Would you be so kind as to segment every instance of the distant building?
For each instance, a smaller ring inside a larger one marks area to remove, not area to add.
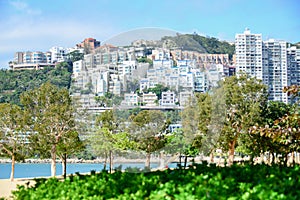
[[[194,80],[195,80],[194,85],[194,91],[197,92],[206,92],[208,89],[208,80],[207,73],[204,72],[199,70],[196,70],[193,72],[195,77]]]
[[[80,60],[78,61],[77,61],[73,63],[73,78],[77,78],[82,70],[83,66],[83,62],[84,61]]]
[[[264,55],[263,66],[264,64],[263,73],[263,82],[268,86],[269,96],[269,100],[276,101],[281,101],[288,104],[288,98],[287,94],[282,91],[285,86],[288,86],[288,68],[286,42],[282,41],[271,39],[263,42],[264,47],[263,52],[264,50]]]
[[[238,75],[241,72],[245,72],[253,77],[255,77],[261,80],[263,79],[263,70],[262,49],[262,35],[260,34],[252,34],[249,29],[247,29],[241,34],[236,34],[235,38],[236,60],[236,71]]]
[[[179,102],[180,106],[184,106],[187,105],[187,104],[193,96],[193,92],[191,91],[183,91],[185,92],[180,92],[179,97]]]
[[[182,128],[182,125],[180,124],[170,124],[168,128],[171,133],[172,133],[176,131],[177,131]]]
[[[170,91],[166,91],[168,92],[162,92],[162,96],[160,101],[160,105],[163,106],[175,106],[176,101],[176,97],[174,92]]]
[[[97,39],[91,38],[87,38],[85,39],[80,43],[76,45],[77,47],[82,48],[84,49],[85,53],[92,53],[96,48],[100,47],[100,43],[101,45],[100,41],[95,40]]]
[[[15,64],[12,63],[8,66],[13,70],[37,70],[42,69],[46,67],[55,67],[55,64],[41,63],[29,63]]]
[[[300,61],[297,62],[297,52],[298,50],[299,60],[300,60],[300,50],[295,47],[287,48],[287,42],[280,40],[270,39],[266,41],[262,41],[262,34],[251,34],[247,28],[243,34],[236,34],[236,73],[243,72],[263,81],[263,83],[267,85],[269,94],[269,100],[276,101],[280,101],[286,103],[288,103],[290,100],[286,93],[282,91],[284,87],[293,84],[300,84]]]
[[[287,57],[289,65],[288,68],[288,85],[300,85],[300,49],[295,46],[293,46],[288,48],[287,49]]]
[[[69,52],[70,51],[66,48],[62,47],[55,47],[57,46],[50,48],[51,56],[51,63],[62,62],[66,61],[67,59],[67,55]]]
[[[124,96],[124,102],[123,100],[122,105],[133,106],[137,106],[139,102],[139,98],[137,94],[132,92],[133,93],[125,93]]]
[[[142,99],[142,103],[143,103],[147,106],[157,106],[157,103],[156,103],[158,99],[157,95],[155,93],[149,92],[151,93],[144,93]]]

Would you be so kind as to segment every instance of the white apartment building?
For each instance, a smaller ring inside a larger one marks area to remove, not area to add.
[[[297,49],[296,46],[292,46],[292,47],[287,48],[288,66],[288,85],[300,85],[300,49]]]
[[[123,100],[122,105],[133,106],[137,106],[139,102],[139,97],[136,93],[130,92],[132,93],[125,93],[124,96],[124,102]]]
[[[162,92],[162,96],[160,101],[160,105],[163,106],[174,106],[176,102],[176,98],[175,93],[171,91],[166,91],[168,92]]]
[[[184,106],[187,105],[187,104],[193,96],[193,92],[191,91],[183,91],[185,92],[180,92],[179,95],[179,100],[180,106]]]
[[[286,42],[284,41],[279,41],[271,39],[263,42],[264,48],[265,53],[266,57],[263,62],[264,67],[263,82],[268,86],[269,94],[269,100],[276,101],[281,101],[288,104],[288,97],[286,93],[282,92],[282,89],[286,86],[288,86],[288,68]]]
[[[140,79],[139,83],[140,87],[140,88],[141,93],[144,89],[148,89],[149,87],[149,80],[146,78],[142,78],[144,79]]]
[[[82,70],[83,64],[83,60],[80,60],[73,63],[73,78],[75,78],[76,79],[79,75]]]
[[[162,60],[154,60],[153,63],[153,67],[154,69],[161,68],[171,68],[173,65],[173,60],[169,60],[166,59]]]
[[[55,47],[57,46],[50,48],[51,56],[51,61],[52,63],[59,62],[63,62],[67,60],[67,55],[69,52],[70,51],[66,48],[60,47]]]
[[[195,78],[194,85],[194,91],[197,92],[206,92],[208,87],[208,82],[207,73],[204,72],[199,70],[200,69],[197,69],[193,71],[195,77],[194,80]]]
[[[149,92],[150,93],[145,94],[147,93],[144,93],[142,99],[143,97],[142,102],[147,106],[156,106],[156,102],[158,99],[157,95],[155,93]]]
[[[285,103],[289,103],[289,97],[282,90],[284,87],[293,84],[300,84],[300,50],[295,47],[287,48],[287,43],[284,41],[270,39],[266,41],[262,41],[262,37],[261,34],[251,34],[247,28],[243,34],[236,34],[236,38],[235,42],[236,48],[236,72],[238,73],[242,71],[248,74],[261,80],[268,86],[269,96],[269,100],[276,101],[281,101]],[[299,60],[297,63],[297,55]]]
[[[123,62],[117,65],[118,69],[118,71],[119,75],[123,75],[132,76],[133,71],[137,69],[137,62],[135,61],[123,61]]]
[[[263,79],[262,52],[262,35],[260,34],[251,34],[249,29],[247,29],[241,34],[236,34],[235,38],[236,58],[236,71],[238,75],[241,72],[245,72],[253,77],[255,77],[261,80]]]

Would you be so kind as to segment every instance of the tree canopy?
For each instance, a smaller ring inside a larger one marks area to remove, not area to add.
[[[0,103],[11,103],[20,105],[20,96],[23,92],[38,88],[44,83],[49,82],[61,88],[66,87],[64,88],[69,88],[71,83],[71,75],[72,71],[70,71],[71,66],[67,63],[60,63],[57,67],[53,68],[54,67],[46,67],[40,70],[19,70],[21,71],[3,70],[5,69],[0,70]]]
[[[70,97],[68,89],[64,88],[61,89],[55,86],[50,83],[45,83],[38,88],[24,93],[21,96],[21,102],[25,109],[25,115],[27,120],[27,124],[32,134],[30,136],[31,144],[37,152],[46,156],[52,155],[51,156],[52,161],[51,166],[51,175],[55,177],[56,171],[56,165],[57,145],[71,132],[76,131],[75,127],[74,110],[71,97]]]

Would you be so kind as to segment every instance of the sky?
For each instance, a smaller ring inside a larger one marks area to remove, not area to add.
[[[235,33],[243,33],[245,28],[249,28],[252,33],[261,33],[264,39],[273,38],[295,43],[300,41],[300,4],[298,0],[176,0],[132,0],[128,1],[124,0],[0,0],[0,68],[8,68],[8,62],[13,59],[14,53],[18,51],[48,51],[52,46],[73,47],[87,37],[92,37],[102,42],[108,41],[122,33],[143,28],[155,28],[182,33],[196,33],[206,36],[215,37],[221,40],[234,41]]]

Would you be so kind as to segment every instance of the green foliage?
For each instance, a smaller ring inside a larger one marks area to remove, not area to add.
[[[161,99],[162,92],[167,92],[165,91],[171,90],[169,88],[163,85],[159,84],[155,85],[155,86],[156,87],[147,89],[144,91],[146,93],[151,92],[155,93],[157,95],[158,99]]]
[[[27,133],[24,128],[25,117],[23,110],[19,106],[6,103],[1,103],[0,106],[0,155],[3,156],[8,157],[12,160],[11,163],[11,176],[10,180],[13,181],[14,179],[14,169],[15,161],[25,160],[24,159],[26,155],[26,149],[28,148],[27,141]]]
[[[146,167],[150,167],[150,154],[164,147],[168,139],[165,137],[166,131],[169,125],[169,121],[165,117],[164,113],[162,111],[150,110],[144,110],[135,115],[130,116],[132,122],[130,125],[128,132],[130,132],[131,139],[137,143],[133,146],[136,150],[140,150],[147,153]]]
[[[20,160],[24,159],[26,151],[26,133],[24,130],[24,125],[25,119],[23,110],[19,106],[6,103],[1,103],[0,106],[0,155],[5,156],[10,158],[14,157],[15,160]]]
[[[71,79],[71,72],[70,70],[71,66],[66,63],[60,63],[56,68],[48,67],[43,68],[45,69],[37,70],[26,70],[18,71],[4,70],[0,70],[0,103],[11,103],[20,105],[19,96],[20,98],[21,93],[40,87],[44,83],[49,82],[59,87],[64,88],[62,87],[68,88],[70,87]]]
[[[222,143],[222,149],[230,151],[230,155],[229,162],[232,163],[234,155],[234,150],[237,145],[244,145],[245,148],[252,143],[251,138],[249,131],[250,127],[258,123],[261,119],[262,106],[266,103],[267,99],[267,95],[266,86],[258,80],[254,78],[251,78],[246,75],[241,75],[238,77],[234,76],[226,78],[221,84],[220,88],[223,94],[224,102],[224,114],[225,118],[224,123],[220,136],[220,140]]]
[[[60,88],[50,83],[45,83],[35,90],[27,91],[21,95],[21,102],[25,109],[25,116],[27,120],[27,127],[31,134],[29,138],[34,153],[38,153],[48,158],[50,153],[54,171],[50,171],[55,175],[55,164],[57,151],[57,147],[60,146],[62,150],[64,145],[69,145],[77,140],[77,133],[75,129],[75,120],[74,116],[75,110],[68,89],[64,88]],[[62,153],[67,153],[67,150]]]
[[[153,61],[150,59],[146,57],[139,57],[141,58],[137,58],[137,62],[142,63],[150,63],[148,64],[153,65]]]
[[[73,63],[80,60],[83,60],[84,56],[84,54],[79,52],[79,50],[77,50],[70,52],[68,55],[68,57],[71,61]]]
[[[255,139],[254,142],[259,145],[262,152],[269,152],[272,156],[272,164],[274,161],[275,155],[274,153],[282,155],[279,158],[281,164],[286,165],[288,164],[287,154],[297,152],[300,150],[299,139],[300,141],[300,108],[298,102],[291,105],[286,105],[282,103],[276,102],[269,102],[264,110],[263,116],[265,119],[261,124],[257,124],[252,127],[250,131]],[[288,95],[293,95],[295,98],[300,96],[300,87],[296,85],[292,85],[284,88],[284,92],[288,92]],[[295,161],[293,159],[293,164]]]
[[[117,172],[110,174],[104,172],[97,174],[93,172],[89,175],[77,175],[68,177],[65,181],[60,181],[56,179],[47,179],[37,180],[36,185],[31,187],[19,186],[18,190],[13,192],[14,199],[100,199],[219,199],[223,200],[228,199],[284,199],[295,200],[300,198],[300,180],[298,176],[300,170],[299,166],[292,168],[280,168],[276,166],[271,167],[266,165],[244,166],[233,165],[232,167],[216,167],[213,165],[196,165],[186,170],[178,169],[143,173]]]
[[[220,41],[216,38],[212,37],[206,37],[195,34],[181,34],[183,35],[178,35],[173,37],[169,36],[167,36],[162,38],[163,41],[168,40],[170,40],[174,42],[176,47],[181,48],[185,50],[197,51],[201,53],[220,54],[228,54],[230,59],[231,59],[234,53],[235,49],[234,45],[232,45],[225,41]]]
[[[95,98],[96,102],[100,105],[98,106],[105,107],[111,107],[120,105],[123,99],[123,97],[107,92],[104,96],[96,96]],[[91,92],[86,92],[89,93]]]
[[[181,111],[179,110],[174,110],[170,111],[166,111],[165,114],[167,119],[169,119],[171,124],[175,124],[181,122],[181,117],[180,115]]]

